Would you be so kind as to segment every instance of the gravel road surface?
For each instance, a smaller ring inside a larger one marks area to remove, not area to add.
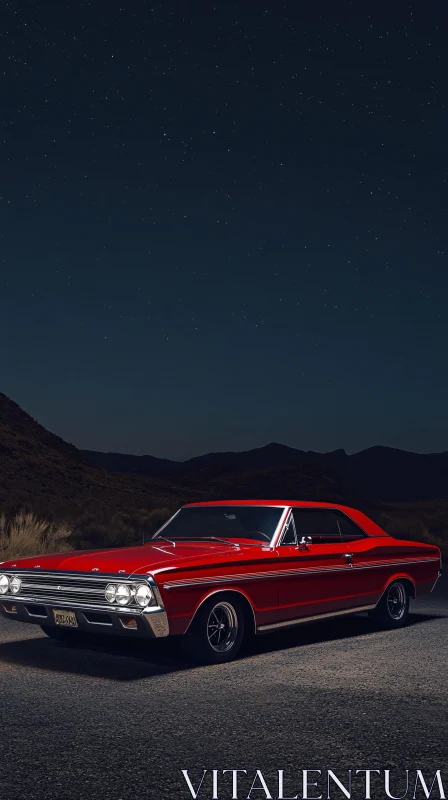
[[[38,628],[0,619],[0,798],[7,800],[144,800],[192,797],[180,770],[188,769],[192,778],[200,776],[202,769],[246,769],[251,777],[241,782],[239,797],[246,798],[255,769],[260,769],[275,789],[277,770],[285,769],[285,781],[296,787],[284,796],[297,792],[297,774],[304,769],[332,769],[343,779],[349,769],[390,769],[397,778],[396,796],[402,793],[397,781],[404,783],[404,770],[442,771],[445,782],[448,751],[448,580],[445,574],[432,594],[413,604],[410,626],[400,631],[374,632],[364,616],[337,619],[255,639],[237,662],[222,666],[194,668],[181,661],[172,642],[138,643],[107,641],[68,645],[51,642]],[[231,798],[230,777],[220,783],[219,800]],[[199,799],[213,796],[205,781]],[[250,798],[264,798],[266,793],[254,790]],[[386,795],[379,788],[372,800]]]

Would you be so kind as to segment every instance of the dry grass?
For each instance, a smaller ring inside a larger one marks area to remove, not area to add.
[[[377,517],[378,523],[390,534],[398,538],[404,538],[435,545],[439,547],[444,557],[448,557],[448,512],[445,503],[415,505],[412,509],[404,504],[395,506],[389,505],[388,511],[380,513]]]
[[[39,519],[33,512],[20,510],[9,520],[4,513],[0,514],[0,561],[16,558],[58,552],[65,552],[71,549],[68,541],[71,531],[66,527]]]

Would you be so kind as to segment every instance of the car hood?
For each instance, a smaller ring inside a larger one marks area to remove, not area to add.
[[[225,563],[253,558],[262,550],[266,550],[266,547],[242,546],[237,549],[231,545],[223,545],[219,543],[178,542],[175,546],[161,540],[157,543],[128,548],[86,551],[77,551],[25,558],[15,559],[1,563],[0,568],[32,569],[84,572],[95,572],[111,574],[120,573],[130,575],[136,572],[142,574],[163,571],[179,566],[197,565],[198,563],[213,564]]]

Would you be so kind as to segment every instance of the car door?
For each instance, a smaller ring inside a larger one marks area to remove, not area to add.
[[[279,566],[279,621],[286,621],[333,613],[358,606],[358,587],[351,557],[352,551],[351,542],[343,541],[339,524],[337,510],[318,508],[293,508],[282,538],[278,546]]]

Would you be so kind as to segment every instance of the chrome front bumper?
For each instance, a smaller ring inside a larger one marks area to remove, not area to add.
[[[56,603],[47,601],[43,598],[18,597],[11,595],[3,595],[0,600],[0,612],[7,619],[46,626],[56,626],[53,609],[69,610],[75,613],[78,627],[72,629],[96,633],[151,638],[161,638],[169,635],[169,626],[167,614],[163,608],[158,606],[141,609],[103,605],[90,606],[85,604],[60,601]]]

